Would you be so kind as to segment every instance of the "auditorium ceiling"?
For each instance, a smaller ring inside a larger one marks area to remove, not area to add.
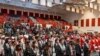
[[[0,0],[0,2],[4,2],[4,5],[6,2],[6,4],[18,6],[28,8],[30,8],[35,9],[33,8],[37,9],[44,10],[49,12],[50,11],[55,13],[64,14],[65,16],[66,12],[72,12],[80,14],[85,14],[83,13],[87,10],[94,11],[99,11],[100,13],[100,0]]]
[[[84,13],[86,10],[95,11],[100,11],[100,0],[66,0],[66,1],[59,4],[53,3],[53,6],[49,9],[56,11],[58,10],[58,12],[63,13],[67,13],[65,11],[73,12],[77,13],[84,14]],[[60,11],[61,11],[62,12],[60,12]]]

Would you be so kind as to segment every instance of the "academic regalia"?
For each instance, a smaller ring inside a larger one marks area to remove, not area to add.
[[[98,38],[98,42],[99,44],[98,44],[100,47],[100,37]]]
[[[98,43],[99,47],[98,45],[99,51],[100,49],[100,38],[99,36],[98,41],[99,45]],[[100,56],[100,51],[99,52],[99,56]]]
[[[90,40],[89,43],[89,49],[92,53],[94,50],[94,44],[93,40]]]
[[[99,39],[94,39],[95,48],[94,46],[95,50],[98,50],[99,45],[98,40]]]
[[[84,40],[81,36],[80,41],[80,45],[82,48],[82,46],[84,42]]]

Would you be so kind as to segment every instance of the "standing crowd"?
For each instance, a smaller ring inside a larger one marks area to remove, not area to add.
[[[92,54],[97,53],[97,56],[100,56],[100,35],[99,33],[91,34],[86,34],[88,33],[82,34],[70,32],[65,32],[64,29],[63,29],[59,27],[44,28],[39,26],[40,25],[36,26],[38,25],[31,26],[26,22],[23,21],[22,23],[17,23],[17,25],[12,21],[8,20],[10,21],[5,22],[2,28],[1,26],[0,29],[1,27],[0,32],[0,56],[95,56]]]

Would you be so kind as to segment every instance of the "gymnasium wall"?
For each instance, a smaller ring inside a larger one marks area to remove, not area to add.
[[[68,12],[66,18],[67,21],[73,24],[73,30],[77,30],[81,33],[88,32],[100,32],[100,12],[96,11],[91,11],[87,10],[87,12],[86,10],[84,14],[79,14],[72,12]],[[75,23],[75,21],[76,21],[76,22]]]

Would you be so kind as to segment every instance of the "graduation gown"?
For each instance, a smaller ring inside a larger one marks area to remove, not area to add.
[[[84,40],[81,36],[80,41],[80,45],[82,48],[82,46],[84,42]]]
[[[92,53],[94,50],[94,42],[95,41],[91,40],[89,42],[89,49]]]

